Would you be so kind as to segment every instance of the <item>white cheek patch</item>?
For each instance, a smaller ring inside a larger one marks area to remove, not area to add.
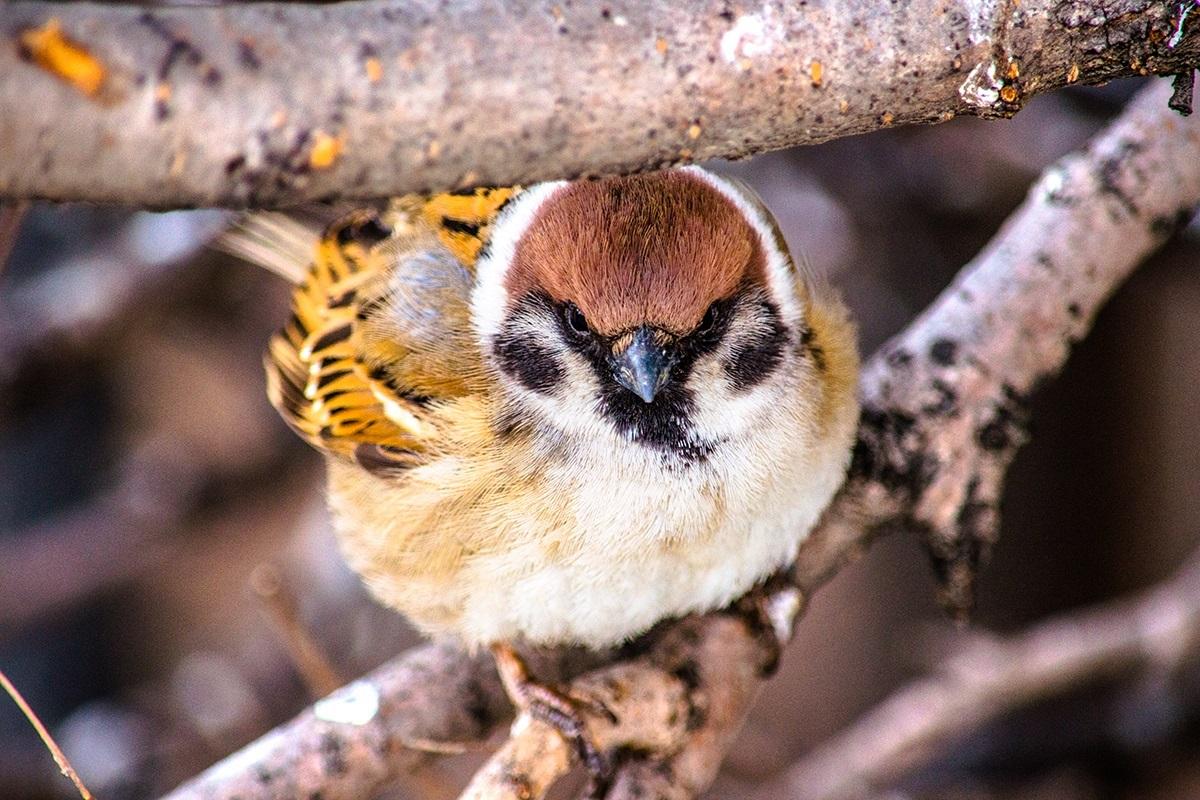
[[[487,252],[476,264],[476,279],[471,298],[473,322],[477,339],[483,352],[489,354],[496,336],[507,326],[508,332],[535,340],[554,356],[566,374],[560,386],[548,395],[529,390],[513,376],[500,371],[499,377],[510,396],[518,399],[525,408],[538,414],[543,422],[564,433],[601,437],[609,431],[600,419],[596,408],[598,388],[593,372],[587,363],[554,333],[558,325],[549,312],[521,314],[516,320],[510,316],[508,292],[505,283],[518,245],[544,203],[558,190],[566,186],[567,181],[553,181],[532,186],[514,198],[495,223]]]
[[[722,177],[696,166],[687,166],[682,168],[718,191],[736,206],[759,236],[766,259],[766,272],[773,300],[778,303],[783,320],[789,327],[798,328],[803,319],[803,310],[796,291],[797,272],[788,253],[779,247],[772,225],[759,205],[746,196],[746,191]]]
[[[558,392],[551,398],[522,391],[527,407],[536,411],[544,423],[554,430],[567,435],[577,435],[596,440],[608,433],[608,428],[603,424],[597,409],[597,384],[589,369],[585,365],[574,363],[570,359],[564,362],[567,375]]]
[[[512,263],[517,245],[530,226],[543,203],[557,190],[567,185],[566,181],[555,181],[535,185],[523,191],[513,199],[494,224],[486,255],[479,260],[476,266],[476,279],[471,298],[472,312],[476,333],[484,352],[488,352],[490,339],[497,334],[503,323],[509,298],[505,283],[506,276]]]

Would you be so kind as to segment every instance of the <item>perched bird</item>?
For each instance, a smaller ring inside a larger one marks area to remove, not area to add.
[[[518,643],[608,646],[628,640],[665,618],[724,606],[787,563],[845,476],[857,414],[855,332],[840,301],[797,269],[770,214],[746,187],[697,167],[630,176],[402,198],[382,212],[356,211],[327,230],[311,256],[311,239],[277,217],[249,225],[233,248],[297,278],[292,319],[271,343],[266,361],[271,401],[291,427],[327,456],[330,505],[344,555],[377,597],[431,635],[451,634],[469,646],[492,645],[510,676],[521,670],[508,645]]]

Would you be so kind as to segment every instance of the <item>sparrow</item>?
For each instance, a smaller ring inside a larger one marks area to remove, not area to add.
[[[399,198],[382,210],[356,209],[317,236],[279,215],[251,218],[229,248],[296,281],[291,316],[265,358],[269,398],[288,425],[327,457],[329,506],[344,557],[375,595],[429,635],[454,637],[469,647],[492,647],[511,692],[529,701],[531,684],[513,644],[611,646],[628,641],[661,620],[724,607],[788,563],[845,476],[858,414],[856,332],[836,294],[796,266],[770,212],[746,186],[696,166],[643,174]],[[533,700],[569,716],[561,696],[533,692]]]

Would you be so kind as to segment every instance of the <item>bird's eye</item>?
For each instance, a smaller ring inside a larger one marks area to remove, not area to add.
[[[695,330],[695,334],[703,336],[711,332],[715,327],[718,320],[719,312],[717,303],[713,303],[708,309]]]
[[[578,307],[573,303],[567,302],[564,308],[564,315],[567,325],[574,334],[581,335],[586,335],[591,332],[585,317]]]

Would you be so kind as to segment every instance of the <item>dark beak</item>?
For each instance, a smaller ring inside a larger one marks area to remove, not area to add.
[[[671,351],[656,341],[653,329],[647,326],[643,326],[635,331],[632,341],[622,353],[614,357],[613,366],[614,377],[620,385],[637,395],[646,403],[651,403],[669,377],[670,370],[676,359]]]

